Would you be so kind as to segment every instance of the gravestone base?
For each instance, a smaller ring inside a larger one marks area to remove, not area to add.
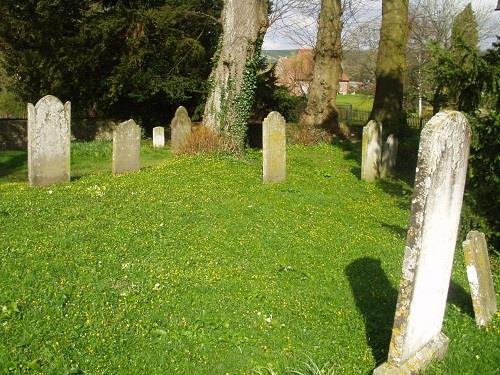
[[[449,339],[442,333],[440,333],[428,343],[400,365],[393,364],[386,362],[381,365],[374,370],[373,375],[411,375],[416,374],[427,367],[432,361],[443,359],[448,349]]]

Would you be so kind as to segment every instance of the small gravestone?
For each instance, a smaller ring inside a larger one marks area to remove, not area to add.
[[[372,119],[363,129],[362,142],[362,156],[361,175],[361,179],[366,181],[371,182],[378,178],[380,174],[380,169],[382,146],[382,125]]]
[[[380,177],[385,178],[392,174],[396,164],[398,149],[398,140],[395,135],[391,134],[387,139],[384,145],[381,162],[381,166]]]
[[[375,369],[374,374],[413,374],[426,367],[432,360],[441,358],[445,355],[449,340],[441,331],[450,279],[464,190],[470,141],[470,127],[464,115],[458,112],[437,113],[427,124],[422,131],[419,149],[412,206],[398,299],[387,362]]]
[[[35,107],[29,102],[27,106],[28,118],[28,173],[30,186],[45,186],[56,183],[61,183],[70,181],[70,140],[71,106],[69,101],[63,105],[59,99],[51,95],[47,95],[38,101]]]
[[[153,130],[153,147],[156,148],[163,148],[165,144],[165,140],[164,129],[163,127],[154,127]]]
[[[263,183],[275,183],[284,181],[286,177],[286,121],[280,113],[276,112],[271,112],[264,120],[262,125],[263,135]]]
[[[470,286],[476,322],[478,326],[487,326],[497,311],[496,297],[492,277],[485,236],[482,232],[472,231],[467,234],[466,241],[462,242],[468,278]]]
[[[171,123],[171,149],[173,153],[179,153],[186,142],[192,131],[192,123],[187,111],[182,105],[176,111],[173,119]]]
[[[114,175],[140,170],[140,148],[141,132],[140,127],[136,124],[134,120],[131,119],[119,124],[113,131],[113,157],[112,170]]]

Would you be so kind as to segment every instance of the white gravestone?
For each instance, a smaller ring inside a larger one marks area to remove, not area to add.
[[[382,125],[378,122],[372,120],[363,128],[362,143],[362,156],[361,175],[361,179],[366,181],[371,182],[378,178],[380,174],[380,168],[382,148]]]
[[[134,120],[131,119],[119,124],[113,131],[113,158],[112,169],[114,175],[140,170],[140,148],[141,132],[140,127],[136,124]]]
[[[275,183],[284,181],[286,178],[286,121],[280,113],[276,112],[271,112],[263,121],[263,183]]]
[[[376,369],[373,374],[413,374],[424,368],[434,359],[442,358],[447,350],[448,340],[441,331],[450,279],[462,204],[470,142],[470,127],[464,115],[458,112],[446,112],[435,115],[426,125],[421,134],[410,220],[404,257],[402,275],[391,340],[387,362]]]
[[[67,102],[63,105],[59,99],[51,95],[47,95],[38,101],[35,107],[29,102],[27,106],[28,118],[28,173],[30,186],[45,186],[56,183],[66,182],[70,181],[70,142],[71,108],[70,102]]]
[[[165,145],[165,139],[164,128],[162,127],[154,127],[153,130],[153,147],[156,148],[163,148]]]
[[[463,243],[464,257],[471,293],[476,323],[479,326],[485,326],[489,324],[497,311],[496,295],[495,293],[488,253],[486,239],[484,233],[472,231],[467,234],[466,240]]]

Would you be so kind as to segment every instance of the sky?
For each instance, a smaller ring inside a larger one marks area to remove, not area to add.
[[[296,14],[290,14],[287,22],[289,25],[285,32],[279,21],[269,28],[264,39],[263,50],[270,50],[296,49],[313,46],[316,32],[317,15],[307,15],[295,13]],[[489,37],[484,39],[481,44],[481,48],[488,48],[495,39],[495,34],[500,35],[500,11],[494,11],[497,4],[497,0],[470,0],[475,11],[482,9],[490,12],[490,28]],[[380,20],[381,12],[381,1],[365,0],[363,6],[357,10],[356,21],[361,22],[369,20]],[[357,1],[358,4],[362,2]]]

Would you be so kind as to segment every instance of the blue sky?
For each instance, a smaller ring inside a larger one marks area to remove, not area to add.
[[[285,34],[278,23],[270,27],[265,37],[264,42],[263,49],[294,49],[307,47],[314,43],[316,18],[312,16],[307,17],[299,14],[295,14],[290,17],[291,25]],[[495,34],[500,34],[500,11],[494,11],[498,0],[471,0],[473,7],[476,11],[480,9],[486,10],[487,12],[491,11],[490,16],[489,38],[482,43],[482,47],[489,47],[494,39]],[[375,1],[365,0],[364,4],[356,17],[361,21],[380,18],[381,10],[381,1]],[[466,4],[466,0],[462,1]],[[302,37],[297,36],[302,34]]]

